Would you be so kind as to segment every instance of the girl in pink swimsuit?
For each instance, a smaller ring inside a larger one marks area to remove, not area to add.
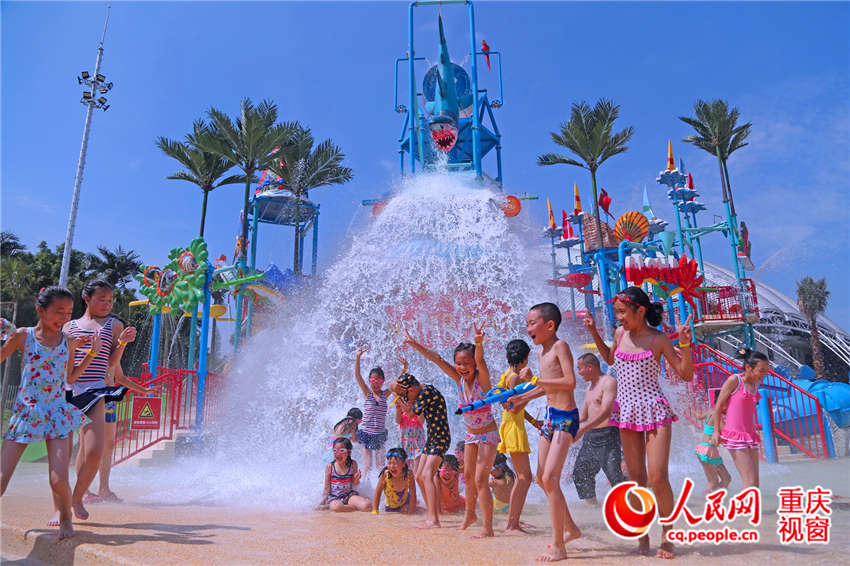
[[[742,480],[744,488],[759,487],[759,457],[758,450],[761,440],[760,436],[756,429],[756,407],[759,399],[758,386],[769,370],[769,363],[767,357],[761,353],[742,348],[737,354],[743,361],[743,370],[741,374],[733,374],[723,383],[710,424],[714,426],[713,440],[715,445],[721,442],[729,451]],[[726,411],[725,425],[720,430],[720,415]]]
[[[616,367],[618,392],[609,423],[620,428],[620,435],[629,478],[642,486],[650,486],[658,502],[659,516],[669,516],[673,509],[673,492],[667,475],[671,440],[671,424],[676,418],[658,383],[661,372],[661,356],[665,358],[677,374],[687,381],[693,379],[693,361],[690,349],[691,338],[690,319],[678,330],[679,344],[684,356],[677,355],[667,335],[655,329],[662,321],[663,306],[659,303],[652,304],[645,292],[637,287],[629,287],[614,298],[614,314],[620,326],[614,332],[614,349],[608,346],[598,332],[591,316],[583,320],[593,337],[599,352],[605,362]],[[673,545],[665,538],[670,526],[666,526],[657,558],[673,559]],[[639,539],[640,553],[649,554],[649,538],[645,536]]]
[[[493,520],[493,502],[490,494],[488,482],[500,439],[498,428],[492,413],[492,406],[488,405],[478,410],[465,413],[464,418],[467,429],[464,454],[466,487],[466,513],[460,530],[466,529],[476,521],[475,509],[476,497],[482,516],[482,537],[494,537],[492,524]],[[459,386],[460,400],[459,406],[464,406],[476,400],[482,399],[491,387],[489,372],[484,359],[483,346],[483,325],[474,327],[474,344],[462,343],[455,348],[453,366],[433,351],[429,350],[413,339],[408,332],[405,343],[411,346],[443,370]]]

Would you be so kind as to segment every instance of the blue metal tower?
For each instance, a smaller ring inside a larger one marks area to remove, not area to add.
[[[501,107],[503,102],[501,62],[501,52],[477,49],[473,2],[466,0],[453,0],[435,1],[412,1],[409,6],[408,29],[409,36],[407,56],[395,60],[395,90],[394,109],[405,116],[399,143],[399,162],[401,175],[416,173],[418,161],[422,170],[432,169],[444,153],[447,160],[446,166],[451,171],[473,171],[477,179],[488,177],[482,170],[482,158],[492,150],[496,149],[496,173],[494,181],[501,187],[502,178],[500,133],[492,109]],[[450,60],[441,17],[439,21],[440,41],[440,61],[425,72],[421,86],[417,80],[417,62],[425,61],[425,57],[417,57],[414,48],[414,9],[422,5],[465,4],[468,8],[470,72]],[[498,73],[499,94],[497,99],[489,100],[487,89],[479,89],[478,58],[484,56],[490,68],[490,57],[495,57],[495,66]],[[399,62],[407,62],[408,105],[399,104]],[[405,172],[405,153],[408,157],[409,171]],[[489,127],[484,125],[485,117],[489,122]]]

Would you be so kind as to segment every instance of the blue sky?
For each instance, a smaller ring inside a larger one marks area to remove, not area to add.
[[[599,182],[612,196],[615,213],[639,207],[643,184],[649,188],[657,214],[670,220],[671,209],[654,177],[664,166],[667,139],[692,173],[710,211],[701,214],[705,225],[722,212],[716,160],[679,140],[691,132],[676,116],[691,114],[695,99],[725,98],[754,124],[750,144],[728,161],[739,215],[749,224],[758,277],[793,296],[797,279],[804,275],[827,278],[832,295],[827,315],[846,328],[850,327],[848,268],[850,141],[850,5],[843,3],[480,3],[476,4],[478,36],[504,54],[505,106],[496,113],[502,133],[506,191],[540,195],[541,201],[529,204],[533,216],[545,223],[545,196],[559,209],[571,207],[573,181],[578,182],[585,204],[590,202],[589,173],[576,167],[536,167],[537,154],[558,149],[548,139],[575,101],[609,97],[622,106],[620,124],[636,128],[628,151],[601,166]],[[407,11],[405,3],[113,3],[102,71],[116,85],[109,98],[113,107],[94,116],[74,246],[91,251],[99,244],[136,249],[145,263],[162,263],[170,247],[183,245],[197,233],[202,193],[190,184],[164,179],[178,167],[153,146],[158,135],[180,139],[211,105],[235,114],[241,96],[277,102],[281,118],[309,124],[318,139],[330,137],[345,150],[356,177],[348,185],[317,190],[310,195],[322,206],[319,268],[332,262],[353,220],[366,215],[359,201],[382,194],[397,173],[397,138],[402,118],[392,110],[393,60],[406,54]],[[92,69],[105,13],[105,3],[2,3],[2,228],[17,233],[31,249],[42,239],[54,246],[64,239],[84,116],[76,74]],[[211,193],[206,236],[213,254],[232,253],[243,189],[234,185]],[[260,238],[259,263],[291,264],[291,231],[264,226]],[[452,57],[461,61],[468,50],[465,9],[446,5],[443,12]],[[436,8],[417,9],[417,55],[436,58]],[[705,240],[706,258],[727,264],[729,253],[726,241],[717,235]],[[494,87],[494,72],[480,71],[484,86]]]

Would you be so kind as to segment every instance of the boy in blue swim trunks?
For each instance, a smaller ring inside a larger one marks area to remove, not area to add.
[[[512,405],[521,407],[527,401],[545,395],[547,399],[546,415],[538,447],[537,480],[547,495],[553,531],[553,542],[547,552],[538,556],[537,561],[549,562],[566,559],[565,543],[580,537],[581,533],[572,519],[560,486],[560,479],[567,452],[574,440],[579,427],[579,414],[574,398],[576,380],[572,353],[567,343],[557,337],[557,330],[561,320],[560,309],[554,303],[542,303],[532,307],[526,316],[527,332],[535,344],[541,346],[538,352],[539,379],[535,388],[529,392],[512,398]]]

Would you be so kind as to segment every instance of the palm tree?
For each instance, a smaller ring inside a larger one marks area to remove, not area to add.
[[[270,171],[281,178],[282,188],[289,191],[295,199],[295,234],[293,270],[296,274],[301,274],[300,255],[300,206],[302,199],[308,199],[308,191],[320,187],[335,184],[342,184],[351,180],[353,173],[351,169],[341,165],[345,155],[339,147],[333,144],[331,140],[326,140],[313,147],[314,140],[310,130],[299,126],[280,147],[279,156],[269,167]]]
[[[9,231],[2,231],[0,234],[0,255],[7,257],[17,256],[20,255],[26,251],[26,246],[22,243],[17,235]]]
[[[211,191],[221,186],[245,182],[245,175],[232,175],[218,181],[224,174],[234,166],[233,162],[216,154],[202,149],[200,143],[212,134],[203,120],[194,121],[192,134],[186,134],[185,143],[159,136],[156,142],[157,147],[170,157],[178,161],[186,169],[165,177],[168,179],[188,181],[199,186],[203,193],[203,199],[200,229],[200,237],[204,237],[205,220],[208,196]]]
[[[267,169],[277,158],[278,149],[284,139],[288,138],[297,127],[294,123],[276,124],[277,116],[277,106],[270,101],[264,101],[255,107],[249,98],[244,98],[241,102],[240,114],[234,123],[223,111],[211,107],[207,114],[211,121],[211,135],[197,140],[203,150],[212,152],[233,163],[243,170],[245,183],[242,233],[241,266],[245,266],[248,236],[248,218],[250,191],[250,186],[256,172]]]
[[[98,246],[99,257],[92,255],[90,271],[107,281],[113,288],[126,289],[126,284],[133,280],[134,275],[139,272],[140,259],[134,250],[124,250],[120,244],[114,250],[110,250],[104,246]]]
[[[598,100],[593,109],[584,101],[572,104],[570,120],[561,124],[560,133],[551,132],[552,140],[558,145],[564,147],[578,157],[581,161],[556,153],[548,153],[540,155],[537,160],[538,165],[568,164],[588,169],[591,173],[593,194],[594,210],[600,249],[603,245],[599,210],[596,173],[601,164],[614,155],[625,152],[628,148],[627,144],[634,132],[633,126],[629,126],[616,134],[612,133],[615,120],[618,118],[620,106],[605,98]]]
[[[820,342],[816,319],[818,315],[825,311],[830,293],[827,289],[826,278],[816,280],[809,276],[804,276],[797,284],[797,291],[798,307],[801,313],[806,317],[810,331],[810,337],[813,356],[813,362],[816,379],[824,379],[824,368],[823,353]]]
[[[0,268],[0,284],[3,290],[2,294],[3,298],[12,303],[12,312],[11,323],[18,325],[18,306],[22,301],[33,298],[36,287],[34,286],[36,279],[32,264],[23,254],[5,257]],[[3,416],[6,404],[6,391],[9,380],[14,358],[7,358],[0,384],[0,418]]]
[[[729,103],[721,99],[710,101],[698,100],[694,106],[695,118],[685,117],[678,118],[695,129],[696,134],[686,137],[683,141],[694,145],[712,154],[717,156],[720,171],[723,201],[729,203],[732,215],[736,215],[729,178],[727,162],[733,152],[749,144],[745,141],[751,131],[752,122],[737,126],[740,113],[737,108],[729,108]]]

